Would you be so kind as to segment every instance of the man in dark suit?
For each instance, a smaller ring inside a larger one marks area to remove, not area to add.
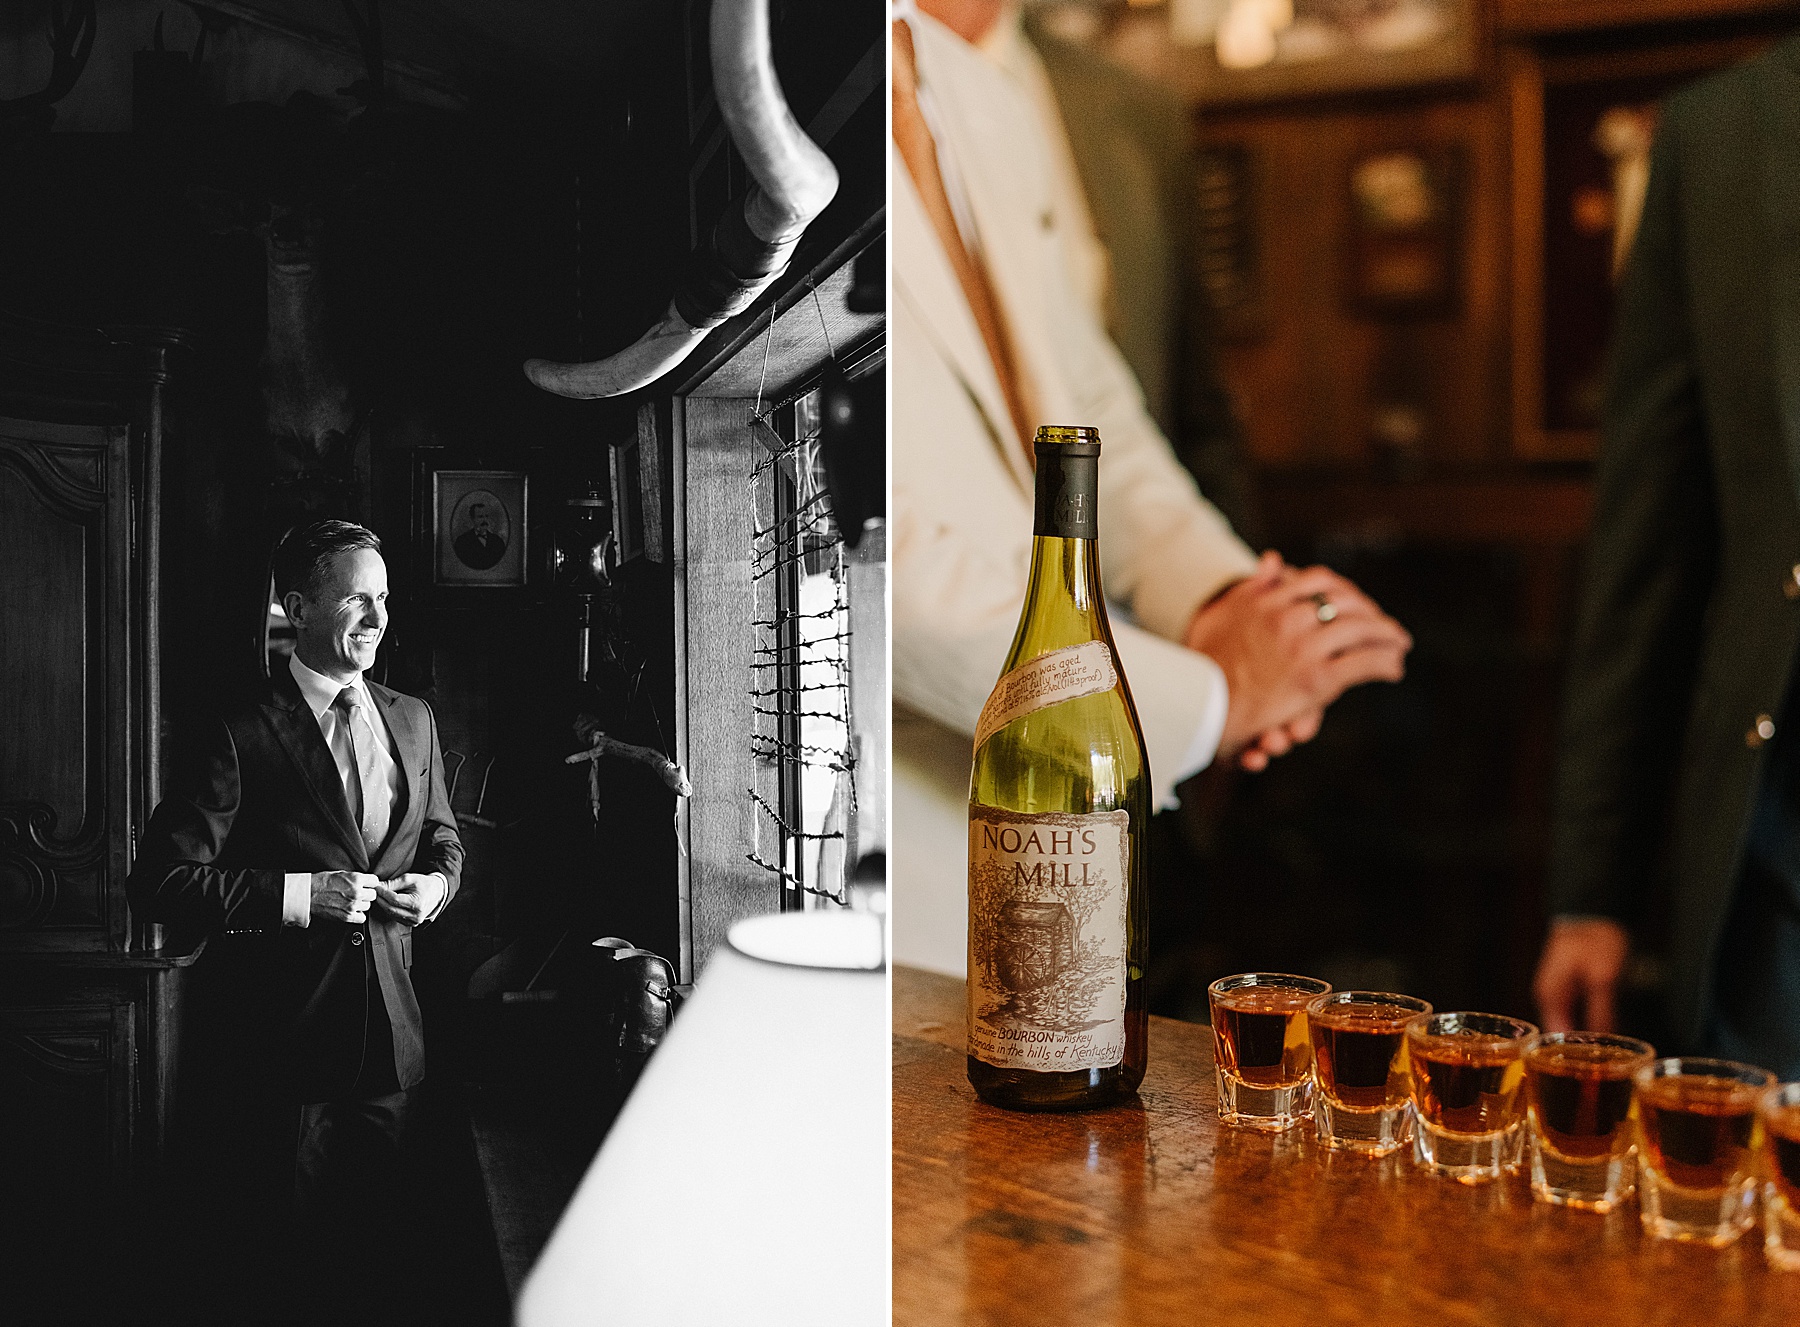
[[[1759,1063],[1789,1078],[1800,1075],[1800,709],[1793,669],[1800,636],[1800,38],[1671,97],[1656,134],[1647,199],[1618,305],[1593,532],[1578,610],[1559,751],[1550,896],[1554,918],[1535,982],[1546,1027],[1608,1026],[1633,927],[1659,911],[1667,931],[1668,1050],[1704,1049]]]
[[[414,928],[438,916],[456,891],[463,854],[446,791],[438,735],[428,705],[366,679],[388,621],[386,573],[377,536],[359,525],[325,520],[291,533],[275,554],[275,587],[296,634],[295,652],[261,695],[225,710],[152,818],[127,888],[133,907],[149,919],[216,936],[201,963],[237,964],[241,999],[255,1008],[262,1057],[300,1110],[293,1192],[299,1229],[336,1217],[370,1219],[400,1182],[400,1160],[425,1063],[422,1022],[410,977]]]

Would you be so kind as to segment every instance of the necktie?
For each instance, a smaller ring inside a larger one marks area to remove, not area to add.
[[[334,709],[338,711],[340,730],[349,742],[354,786],[347,786],[353,812],[358,818],[364,842],[372,860],[388,836],[390,812],[386,766],[391,763],[371,725],[361,692],[355,687],[344,687],[334,702]]]
[[[896,145],[964,293],[991,360],[1021,446],[1030,458],[1035,431],[1020,372],[1004,329],[998,303],[984,267],[963,242],[943,180],[934,139],[919,106],[911,29],[903,20],[893,23],[892,133]]]

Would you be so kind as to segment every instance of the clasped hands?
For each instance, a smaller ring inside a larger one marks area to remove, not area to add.
[[[1264,553],[1253,573],[1215,597],[1195,614],[1183,643],[1215,660],[1226,675],[1230,702],[1219,754],[1254,772],[1318,732],[1325,707],[1352,686],[1374,680],[1400,681],[1413,638],[1350,581],[1325,567],[1292,568],[1273,552]]]
[[[311,915],[313,919],[327,919],[356,924],[366,921],[368,909],[374,905],[404,925],[416,926],[435,908],[443,887],[436,875],[406,873],[389,881],[382,881],[372,873],[341,871],[314,872],[311,879]]]

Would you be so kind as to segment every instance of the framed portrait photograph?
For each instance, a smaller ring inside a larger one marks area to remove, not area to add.
[[[433,564],[433,583],[438,587],[521,588],[527,583],[528,475],[522,471],[438,469],[430,473]]]

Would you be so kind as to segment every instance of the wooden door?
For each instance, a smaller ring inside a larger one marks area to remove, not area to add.
[[[41,952],[124,951],[130,924],[123,896],[134,813],[133,604],[129,586],[132,520],[127,426],[120,424],[66,424],[0,419],[0,735],[0,948]]]

